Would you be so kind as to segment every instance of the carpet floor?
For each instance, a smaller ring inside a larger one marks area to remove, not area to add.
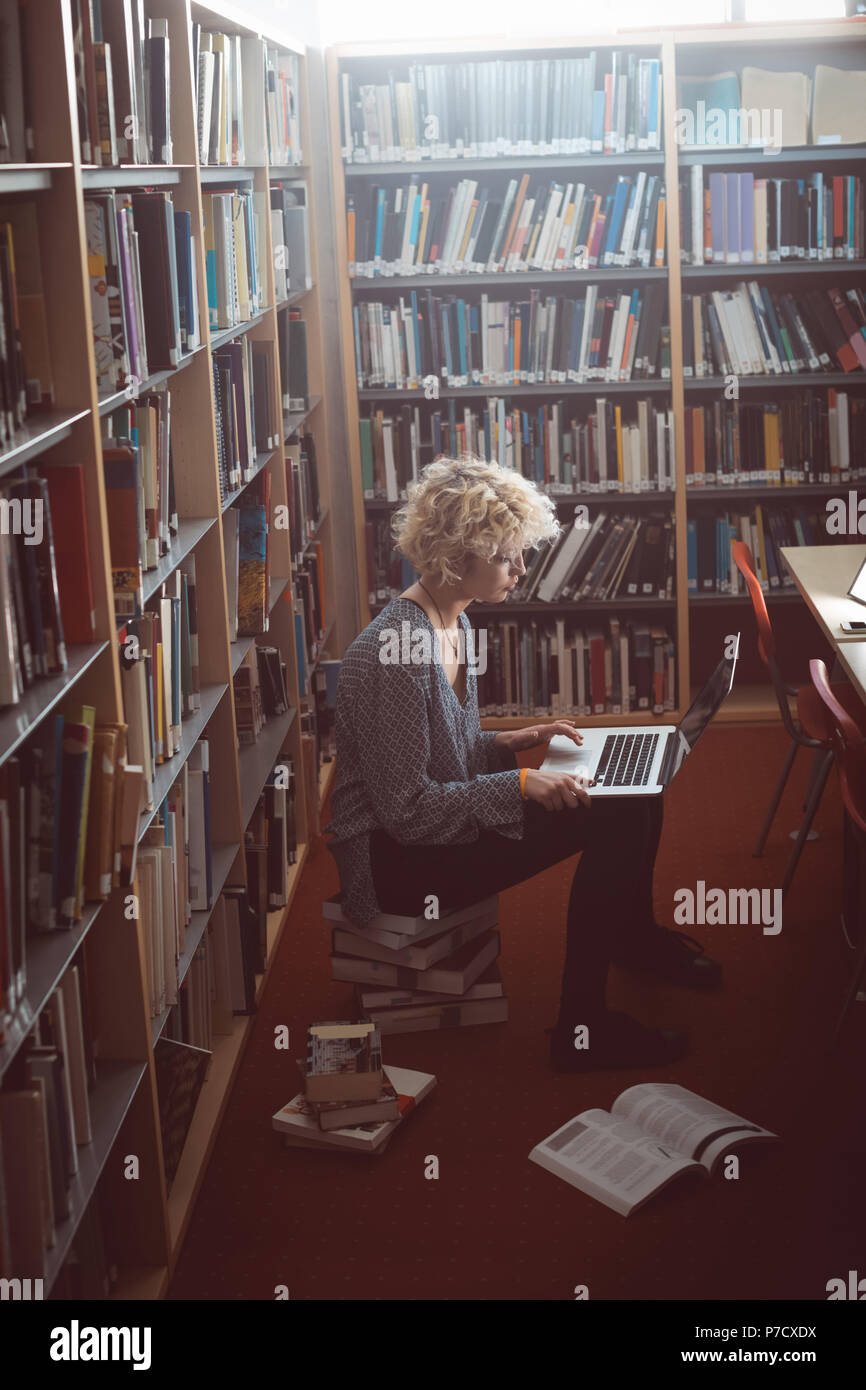
[[[766,936],[758,924],[687,927],[725,967],[724,986],[709,996],[612,970],[607,1002],[653,1024],[683,1027],[691,1037],[690,1055],[666,1068],[562,1076],[550,1070],[544,1031],[555,1019],[563,954],[565,909],[575,858],[505,893],[500,901],[501,969],[511,1012],[505,1024],[384,1038],[384,1061],[435,1073],[438,1085],[378,1158],[283,1149],[270,1116],[299,1090],[295,1064],[309,1023],[346,1016],[352,986],[331,982],[321,902],[339,886],[332,858],[320,841],[307,862],[209,1163],[169,1294],[172,1299],[273,1299],[276,1284],[287,1284],[291,1300],[571,1300],[584,1284],[592,1300],[826,1299],[826,1281],[866,1267],[864,1075],[866,1003],[853,1004],[842,1045],[830,1059],[826,1050],[850,974],[852,955],[842,935],[842,808],[834,772],[785,904],[782,933]],[[527,1161],[533,1145],[585,1108],[610,1106],[621,1090],[642,1080],[672,1080],[780,1134],[782,1144],[742,1154],[738,1180],[684,1178],[627,1219]],[[801,751],[761,860],[750,853],[788,744],[780,727],[711,728],[666,796],[665,825],[655,877],[656,919],[671,927],[677,888],[779,887],[805,792],[810,757]],[[274,1029],[288,1024],[293,1046],[289,1052],[274,1049]],[[429,1155],[439,1157],[439,1179],[424,1178]]]

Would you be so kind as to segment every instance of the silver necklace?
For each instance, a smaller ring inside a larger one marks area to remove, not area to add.
[[[419,577],[418,584],[432,601],[439,617],[443,632],[447,639],[453,653],[454,659],[458,661],[458,653],[457,646],[453,643],[445,625],[443,616],[434,596],[428,591]]]

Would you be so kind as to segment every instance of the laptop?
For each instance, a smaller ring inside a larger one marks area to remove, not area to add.
[[[670,783],[731,690],[739,647],[738,632],[733,657],[724,656],[678,726],[666,725],[644,728],[632,726],[582,729],[583,743],[579,747],[564,735],[551,738],[541,770],[564,771],[581,774],[586,781],[586,791],[590,797],[649,796],[661,794]]]

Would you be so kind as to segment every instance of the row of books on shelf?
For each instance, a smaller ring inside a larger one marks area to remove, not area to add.
[[[183,952],[184,883],[182,841],[168,839],[179,832],[177,804],[165,799],[166,821],[153,825],[153,846],[142,843],[134,884],[145,937],[147,988],[151,1016],[162,1020],[161,1034],[153,1047],[166,1187],[170,1192],[217,1037],[233,1033],[235,1017],[255,1012],[256,976],[266,965],[268,899],[285,901],[285,858],[272,870],[278,844],[291,840],[290,789],[275,796],[266,788],[251,824],[246,851],[249,888],[227,886],[218,897],[182,981],[178,982],[178,965]],[[98,1019],[89,989],[86,952],[80,951],[64,972],[4,1076],[0,1097],[0,1276],[22,1279],[43,1279],[59,1227],[73,1214],[74,1185],[94,1139],[93,1094],[105,1079],[99,1058]],[[52,1291],[54,1297],[108,1298],[118,1280],[118,1255],[106,1189],[100,1183],[77,1225],[70,1250]]]
[[[705,171],[703,164],[695,164],[680,183],[681,260],[690,265],[743,264],[769,264],[793,261],[857,260],[863,257],[866,235],[863,179],[854,175],[826,174],[820,170],[799,178],[760,178],[752,172]]]
[[[625,715],[642,711],[660,714],[676,708],[676,668],[674,640],[663,626],[629,621],[613,614],[597,624],[575,628],[560,618],[553,626],[543,620],[524,622],[497,619],[486,627],[484,670],[479,666],[477,676],[479,711],[484,717]],[[482,650],[478,635],[474,649],[479,656]]]
[[[98,389],[104,392],[132,388],[131,393],[154,371],[175,368],[201,341],[196,249],[189,211],[175,210],[170,192],[155,191],[90,193],[84,198],[93,327]],[[309,249],[305,187],[278,183],[267,194],[248,191],[218,191],[203,194],[207,312],[211,331],[240,326],[266,308],[267,220],[269,216],[274,240],[277,293],[283,300],[291,290],[309,288]],[[29,204],[30,212],[17,214],[22,232],[36,228],[36,206]]]
[[[635,150],[658,150],[661,146],[662,81],[660,60],[621,50],[560,58],[467,60],[448,63],[417,63],[391,70],[385,83],[366,83],[345,70],[341,76],[342,153],[349,163],[390,162],[405,160],[595,153],[613,155]]]
[[[223,544],[228,603],[229,639],[232,643],[240,637],[268,632],[270,616],[270,537],[269,524],[271,488],[269,470],[263,470],[233,504],[223,512]]]
[[[299,565],[305,548],[314,535],[321,519],[321,509],[316,451],[314,436],[307,430],[302,428],[293,433],[285,442],[286,474],[289,516],[289,529],[291,553],[294,567]]]
[[[669,379],[671,367],[666,285],[652,284],[643,289],[609,294],[592,285],[580,299],[544,296],[532,289],[524,300],[496,300],[483,293],[479,302],[413,291],[393,304],[367,299],[352,306],[358,389],[423,389],[430,399],[440,386],[551,384]]]
[[[182,739],[182,723],[201,708],[195,568],[195,556],[190,554],[163,585],[141,616],[128,619],[119,631],[119,652],[124,711],[129,727],[129,743],[132,756],[143,768],[144,808],[153,809],[155,769],[179,753]]]
[[[309,675],[320,654],[320,649],[328,624],[325,593],[324,554],[321,542],[316,541],[311,543],[293,573],[292,591],[299,688],[302,695],[308,692]]]
[[[544,601],[549,602],[643,598],[672,599],[675,592],[675,538],[673,517],[669,514],[651,513],[634,517],[626,513],[614,514],[600,508],[592,520],[578,515],[551,545],[538,548],[526,572],[506,602]]]
[[[168,19],[148,16],[141,0],[72,0],[72,35],[76,80],[78,131],[82,163],[113,167],[119,163],[172,164],[173,148],[170,92],[181,64],[189,61],[186,48],[175,52],[173,70]],[[285,165],[302,163],[299,124],[299,59],[272,47],[259,37],[208,31],[195,21],[190,28],[200,163],[239,165],[263,162],[267,151],[271,163]],[[2,9],[4,37],[0,115],[0,162],[20,163],[35,157],[33,115],[39,87],[38,32],[25,6],[5,0]]]
[[[127,725],[98,721],[93,705],[52,717],[0,771],[0,818],[3,832],[0,853],[0,1029],[25,997],[28,974],[28,937],[33,933],[66,929],[81,919],[85,903],[105,901],[114,887],[131,881],[143,788],[143,767],[132,763]]]
[[[208,31],[195,22],[192,26],[192,57],[199,160],[202,165],[242,165],[263,163],[266,155],[272,165],[300,165],[302,161],[299,104],[299,60],[296,54],[282,53],[258,37]]]
[[[72,1213],[71,1191],[94,1140],[90,1098],[101,1076],[93,1030],[96,1023],[84,951],[80,952],[62,976],[32,1025],[30,1033],[4,1076],[0,1096],[0,1273],[7,1277],[32,1279],[44,1277],[47,1251],[56,1244],[56,1230]]]
[[[195,911],[209,913],[208,924],[214,934],[228,939],[216,956],[216,968],[227,973],[231,987],[225,993],[229,1013],[252,1013],[255,1008],[255,975],[264,971],[267,957],[267,915],[288,903],[288,866],[297,860],[294,764],[286,754],[271,772],[243,835],[247,887],[226,887],[214,893],[212,876],[211,793],[207,768],[209,756],[202,757],[203,770],[184,769],[139,845],[136,868],[139,911],[145,937],[146,970],[150,1017],[158,1018],[181,1001],[180,965],[188,949],[187,938]],[[208,1005],[194,1015],[196,1027],[184,1029],[184,1041],[210,1049],[212,1043]]]
[[[562,183],[554,180],[530,189],[530,173],[509,181],[504,194],[476,180],[465,179],[437,194],[415,174],[406,188],[371,187],[367,196],[349,193],[347,203],[349,275],[361,278],[418,274],[542,272],[617,266],[659,267],[665,264],[665,191],[661,177],[641,171],[634,176],[618,176],[612,192],[601,193],[581,182]]]
[[[536,601],[553,602],[647,598],[668,601],[675,595],[675,547],[673,517],[669,514],[648,513],[640,517],[599,508],[592,520],[579,514],[552,544],[539,547],[506,604]],[[379,518],[366,522],[368,589],[380,601],[398,595],[414,577],[393,547],[389,522]]]
[[[781,553],[782,548],[804,545],[821,545],[848,540],[848,536],[838,536],[828,529],[826,512],[798,506],[774,503],[758,504],[741,513],[703,513],[687,520],[687,554],[688,590],[690,594],[716,593],[721,594],[748,595],[748,588],[731,556],[731,542],[744,541],[752,553],[759,582],[765,592],[780,590],[796,591],[796,586]]]
[[[866,140],[866,120],[863,115],[866,92],[866,72],[852,68],[842,69],[818,63],[812,76],[800,70],[769,70],[748,65],[713,74],[681,74],[677,80],[676,142],[684,147],[727,148],[769,148],[771,153],[782,148],[857,143]]]
[[[779,375],[827,371],[857,372],[866,368],[866,296],[860,288],[800,290],[796,293],[776,291],[755,281],[742,282],[732,290],[683,296],[683,341],[684,375],[688,377]]]
[[[685,407],[685,480],[689,486],[770,484],[782,486],[805,484],[839,484],[863,478],[866,454],[866,398],[830,388],[823,391],[810,388],[777,402],[715,401],[711,404]]]
[[[75,66],[78,130],[82,163],[115,166],[119,161],[137,163],[172,163],[170,96],[170,45],[167,19],[146,16],[140,0],[72,0],[72,37]],[[2,8],[4,39],[0,118],[0,162],[20,163],[36,157],[34,115],[40,92],[39,37],[36,17],[25,6],[6,0]]]
[[[253,643],[233,677],[237,736],[240,745],[255,744],[267,720],[286,714],[289,708],[286,678],[286,666],[277,648]]]
[[[572,403],[555,402],[527,412],[509,404],[505,398],[490,397],[483,410],[459,409],[453,397],[447,403],[447,412],[430,412],[430,443],[422,434],[420,407],[404,405],[394,417],[377,410],[359,421],[364,498],[396,501],[406,496],[408,485],[419,478],[422,449],[432,448],[432,457],[472,455],[494,461],[529,478],[552,493],[673,491],[675,451],[673,413],[642,400],[624,408],[601,396],[578,417]]]
[[[14,201],[0,205],[0,447],[7,444],[31,413],[52,406],[54,399],[54,379],[39,248],[38,222],[35,204],[25,201]]]
[[[183,354],[193,351],[201,340],[196,268],[196,253],[190,213],[174,209],[171,195],[158,190],[149,191],[92,193],[84,198],[92,322],[98,390],[107,392],[134,387],[148,378],[152,371],[175,368]]]

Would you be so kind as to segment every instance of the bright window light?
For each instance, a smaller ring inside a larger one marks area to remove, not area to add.
[[[812,19],[840,18],[845,16],[845,7],[844,0],[746,0],[746,20],[753,22],[769,22],[783,20],[793,22]]]
[[[408,8],[403,0],[368,0],[361,6],[357,0],[320,0],[319,13],[323,44],[358,41],[477,37],[533,37],[609,33],[619,28],[725,22],[726,0],[610,0],[588,17],[570,0],[548,0],[541,11],[526,4],[526,0],[472,0],[441,0],[431,9],[421,6]],[[802,0],[816,7],[832,0]],[[761,0],[768,5],[780,0]]]

